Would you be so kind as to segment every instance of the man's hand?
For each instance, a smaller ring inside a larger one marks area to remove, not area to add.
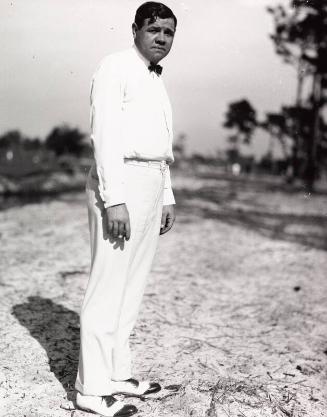
[[[163,208],[161,222],[160,235],[164,234],[169,231],[172,227],[174,223],[175,219],[175,212],[174,205],[164,205]]]
[[[130,239],[131,231],[129,215],[126,204],[120,204],[106,208],[106,212],[108,228],[108,231],[111,236],[115,238],[124,238],[128,241]]]

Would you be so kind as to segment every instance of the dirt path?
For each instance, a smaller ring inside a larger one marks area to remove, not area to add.
[[[300,193],[290,194],[283,192],[273,183],[216,178],[208,173],[200,177],[174,176],[180,212],[174,230],[161,239],[137,327],[132,337],[136,376],[157,379],[165,386],[173,384],[181,386],[176,393],[165,390],[155,399],[130,399],[140,410],[139,416],[203,417],[327,416],[327,278],[327,195],[312,197]],[[0,262],[0,317],[1,323],[0,346],[0,415],[20,417],[80,417],[90,415],[73,409],[73,386],[76,370],[79,340],[78,314],[88,273],[89,257],[87,221],[83,194],[59,197],[51,202],[29,205],[0,212],[1,257]]]

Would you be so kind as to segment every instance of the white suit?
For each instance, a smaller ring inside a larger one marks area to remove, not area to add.
[[[128,339],[136,321],[148,273],[150,269],[157,244],[160,228],[162,205],[175,203],[172,191],[168,164],[173,162],[172,145],[172,124],[171,107],[161,77],[147,68],[149,64],[135,47],[110,55],[104,59],[93,77],[91,93],[91,123],[95,162],[90,171],[87,183],[88,208],[91,245],[91,271],[81,313],[81,343],[79,367],[75,388],[84,395],[111,395],[111,380],[124,380],[132,377],[130,353]],[[131,225],[131,237],[129,241],[112,238],[108,235],[104,208],[125,202],[129,212]]]

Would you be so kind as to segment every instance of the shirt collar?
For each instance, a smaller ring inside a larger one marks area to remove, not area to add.
[[[148,68],[150,64],[150,61],[141,54],[141,53],[135,44],[135,42],[132,47],[136,53],[136,54],[143,62],[146,66],[146,68]]]

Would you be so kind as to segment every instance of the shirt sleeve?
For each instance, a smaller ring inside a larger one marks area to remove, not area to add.
[[[174,195],[172,189],[171,181],[170,170],[168,166],[167,169],[165,177],[164,191],[163,200],[163,205],[170,205],[175,204],[175,200]]]
[[[124,177],[124,156],[121,130],[122,124],[122,111],[124,91],[124,86],[118,64],[111,57],[107,57],[100,65],[93,78],[91,88],[91,124],[92,136],[91,136],[97,172],[99,180],[99,189],[100,195],[106,207],[120,204],[125,202]]]

